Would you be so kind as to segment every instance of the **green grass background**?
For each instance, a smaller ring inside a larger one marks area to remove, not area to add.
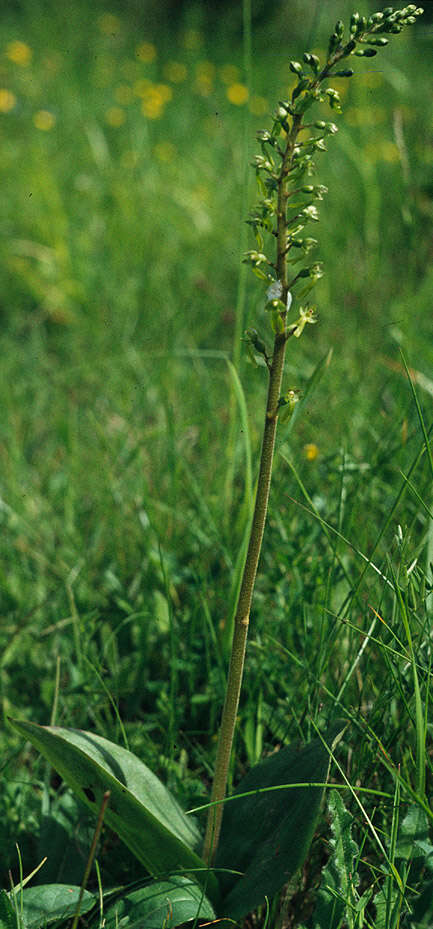
[[[56,721],[120,740],[122,719],[129,745],[191,806],[208,796],[227,662],[227,625],[245,523],[249,455],[256,473],[265,391],[265,372],[249,364],[241,346],[238,395],[226,358],[239,357],[239,333],[250,323],[265,333],[264,288],[241,265],[242,250],[251,244],[243,220],[255,197],[253,170],[246,188],[246,166],[256,152],[254,137],[290,84],[288,62],[308,48],[323,49],[336,18],[353,11],[345,1],[322,6],[289,2],[254,20],[252,72],[246,75],[239,6],[212,20],[200,6],[186,8],[171,31],[151,17],[76,2],[67,13],[53,3],[9,7],[0,21],[0,224],[3,244],[0,265],[0,494],[1,700],[0,870],[17,874],[16,841],[28,872],[48,853],[41,880],[50,880],[56,871],[53,814],[78,826],[79,856],[70,856],[66,880],[81,879],[90,825],[28,746],[24,747],[5,722],[9,714],[49,723],[59,675]],[[432,421],[433,357],[431,25],[426,17],[368,63],[359,60],[351,83],[340,81],[344,104],[339,133],[317,159],[319,180],[330,187],[315,234],[326,273],[315,293],[320,319],[288,353],[286,387],[305,388],[318,363],[332,347],[332,359],[290,434],[282,429],[254,609],[232,777],[236,778],[269,747],[302,736],[337,710],[353,720],[343,764],[352,783],[393,791],[393,775],[377,756],[377,738],[410,784],[415,782],[416,749],[413,675],[391,564],[407,600],[426,716],[431,652],[432,472],[417,408],[399,350],[411,367],[427,431]],[[136,873],[128,855],[108,837],[102,858],[108,883]],[[373,837],[360,820],[367,849],[361,871],[365,886],[381,863]],[[392,806],[364,801],[387,837]],[[320,870],[323,839],[314,845],[311,886]],[[424,763],[431,772],[431,731],[427,722]],[[249,78],[249,103],[240,100]]]

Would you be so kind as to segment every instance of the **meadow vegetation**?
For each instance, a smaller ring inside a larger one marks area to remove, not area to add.
[[[208,802],[230,645],[230,624],[261,437],[264,371],[250,363],[241,338],[248,325],[263,317],[264,290],[240,262],[251,242],[244,220],[255,197],[253,172],[254,132],[267,126],[276,102],[293,80],[287,62],[309,47],[321,50],[337,17],[349,18],[353,6],[343,0],[318,16],[314,4],[291,3],[253,31],[253,67],[248,70],[237,30],[206,32],[197,13],[186,10],[174,34],[137,28],[126,16],[75,1],[68,18],[56,6],[30,4],[6,15],[0,25],[1,223],[0,302],[1,332],[0,504],[1,700],[0,868],[4,890],[20,877],[17,842],[25,875],[49,856],[34,882],[80,883],[95,823],[43,761],[8,725],[7,716],[90,730],[130,748],[175,792],[186,811]],[[430,927],[433,919],[432,734],[429,694],[432,654],[433,514],[431,433],[433,426],[432,223],[431,76],[432,27],[427,19],[396,38],[391,48],[340,86],[345,115],[319,164],[319,179],[330,191],[320,211],[319,250],[326,271],[315,292],[321,321],[287,352],[286,386],[300,388],[299,411],[279,432],[268,521],[257,582],[230,784],[276,746],[312,738],[334,709],[351,724],[331,779],[348,785],[325,808],[306,865],[281,900],[270,901],[269,920],[279,928],[302,925]],[[104,887],[142,877],[142,867],[107,829],[97,857]],[[339,923],[313,913],[321,877],[346,901]],[[353,866],[333,873],[328,858],[342,820]]]

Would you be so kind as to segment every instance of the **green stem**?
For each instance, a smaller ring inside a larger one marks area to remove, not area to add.
[[[278,413],[278,403],[280,395],[285,353],[286,337],[282,335],[275,337],[274,353],[270,373],[261,457],[254,512],[247,555],[234,623],[233,639],[226,694],[220,729],[211,800],[218,803],[209,809],[203,855],[204,861],[211,863],[214,858],[219,838],[228,773],[242,681],[251,605],[260,554],[268,504]]]
[[[203,859],[210,865],[214,861],[219,840],[227,781],[242,682],[250,613],[268,507],[278,415],[278,407],[281,391],[287,336],[284,332],[275,334],[273,354],[269,370],[269,382],[259,472],[254,510],[247,553],[234,622],[233,638],[226,693],[220,728],[211,798],[213,806],[209,807],[203,851]],[[277,242],[277,259],[276,264],[277,276],[283,287],[282,300],[287,301],[287,178],[296,138],[301,126],[301,117],[295,117],[292,129],[288,137],[279,175],[276,236]],[[286,312],[282,314],[284,324]]]

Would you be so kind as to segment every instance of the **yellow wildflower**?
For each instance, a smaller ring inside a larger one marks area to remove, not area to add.
[[[242,105],[246,103],[248,99],[248,89],[245,85],[238,82],[236,82],[227,87],[227,95],[228,99],[232,104],[237,105]]]
[[[0,113],[8,113],[15,107],[16,103],[16,97],[14,93],[6,89],[0,89]]]
[[[171,87],[166,84],[161,83],[155,85],[154,90],[159,96],[163,103],[169,102],[173,96],[173,92]]]
[[[162,162],[169,163],[173,161],[176,156],[177,152],[175,146],[168,141],[163,141],[156,144],[154,148],[154,152],[156,157]]]
[[[106,35],[111,35],[115,34],[119,31],[120,27],[120,21],[116,15],[109,13],[103,13],[98,19],[98,25],[101,32]]]
[[[163,109],[166,103],[172,97],[172,90],[168,85],[160,84],[156,84],[154,85],[149,85],[142,97],[143,97],[141,107],[143,115],[151,119],[158,119],[162,114]]]
[[[152,43],[145,41],[140,44],[136,49],[136,55],[139,60],[145,63],[151,63],[156,57],[157,52],[155,47]]]
[[[16,40],[9,43],[6,48],[6,55],[9,60],[19,65],[24,67],[29,65],[32,57],[32,50],[27,44],[18,40]]]
[[[304,452],[305,456],[308,461],[315,461],[319,455],[319,451],[318,446],[314,443],[309,443],[304,446]]]
[[[105,116],[105,120],[107,124],[113,128],[119,128],[125,121],[125,114],[124,110],[117,106],[113,106],[106,111]]]
[[[56,119],[53,113],[47,110],[39,110],[34,114],[33,118],[33,122],[35,126],[38,130],[45,131],[49,131],[55,126]]]

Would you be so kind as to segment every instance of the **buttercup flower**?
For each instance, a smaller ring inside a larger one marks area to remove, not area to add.
[[[28,66],[30,63],[32,55],[32,50],[27,44],[18,40],[16,40],[9,43],[6,48],[6,55],[9,60],[21,66]]]
[[[16,103],[16,98],[14,93],[6,89],[0,89],[0,113],[8,113],[15,107]]]
[[[227,96],[230,102],[235,105],[242,105],[246,103],[249,95],[247,87],[243,84],[236,82],[227,87]]]
[[[47,110],[39,110],[34,114],[33,118],[33,122],[35,126],[38,130],[44,131],[48,131],[52,129],[55,124],[56,120],[54,114]]]

